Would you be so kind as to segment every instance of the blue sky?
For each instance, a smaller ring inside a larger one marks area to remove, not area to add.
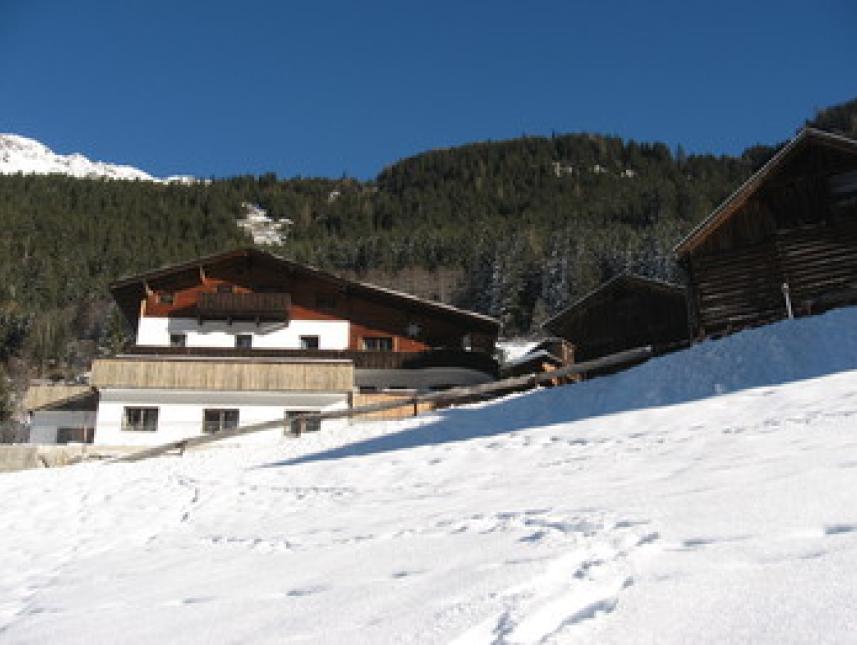
[[[133,164],[156,175],[185,173],[203,177],[274,171],[280,175],[373,177],[383,166],[423,150],[481,140],[560,132],[590,131],[683,145],[690,152],[736,153],[755,143],[774,143],[789,137],[816,109],[857,97],[857,4],[854,0],[753,2],[558,2],[554,1],[312,2],[112,0],[96,1],[0,0],[0,131],[33,136],[60,153],[80,152],[95,159]]]

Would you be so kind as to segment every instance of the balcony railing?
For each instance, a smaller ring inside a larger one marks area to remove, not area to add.
[[[201,319],[255,320],[280,321],[289,320],[290,294],[286,293],[201,293],[197,304],[198,314]]]
[[[432,367],[456,367],[477,370],[496,377],[499,371],[498,364],[492,356],[478,351],[467,351],[456,349],[437,349],[420,352],[399,352],[352,350],[253,349],[212,348],[198,347],[170,347],[132,346],[127,349],[128,355],[147,356],[224,357],[256,359],[277,358],[351,360],[356,369],[420,369]]]

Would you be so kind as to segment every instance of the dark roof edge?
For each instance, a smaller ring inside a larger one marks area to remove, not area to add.
[[[758,170],[754,173],[705,218],[700,222],[673,247],[673,252],[680,256],[692,250],[693,243],[704,233],[713,228],[719,216],[741,198],[748,196],[752,193],[758,183],[765,178],[802,142],[809,137],[815,137],[829,142],[838,143],[857,148],[857,140],[841,135],[812,127],[806,126],[776,153]]]
[[[84,400],[90,397],[98,397],[98,390],[94,387],[90,387],[90,389],[67,397],[49,402],[33,408],[32,411],[58,411],[64,409],[64,405],[80,400]],[[91,411],[97,411],[97,399],[95,405]]]
[[[681,292],[686,291],[684,286],[649,277],[644,276],[626,271],[624,271],[614,276],[590,291],[573,302],[550,318],[541,323],[541,327],[556,334],[549,326],[562,318],[569,312],[574,309],[579,307],[600,293],[611,287],[616,283],[623,280],[628,280],[638,282],[672,291]]]
[[[108,289],[115,291],[148,280],[167,276],[174,273],[192,269],[199,266],[234,257],[247,256],[253,254],[286,264],[295,269],[332,282],[358,288],[414,303],[442,312],[474,319],[499,328],[499,321],[493,317],[420,297],[414,295],[365,282],[350,280],[312,266],[295,262],[272,253],[251,247],[244,247],[239,249],[201,257],[194,260],[170,265],[135,275],[122,278],[110,284]]]

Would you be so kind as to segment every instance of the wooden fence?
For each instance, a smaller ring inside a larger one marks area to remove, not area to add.
[[[133,462],[157,456],[176,450],[182,454],[187,449],[221,440],[290,425],[289,429],[298,437],[304,432],[311,418],[321,420],[344,418],[378,413],[408,405],[418,414],[422,406],[440,407],[498,397],[513,392],[531,389],[543,384],[555,384],[561,379],[620,365],[638,363],[652,356],[653,352],[651,345],[621,352],[549,372],[520,376],[475,386],[457,387],[441,391],[414,395],[409,402],[399,398],[345,409],[299,415],[283,421],[275,420],[188,438],[145,449],[115,459],[111,462]]]

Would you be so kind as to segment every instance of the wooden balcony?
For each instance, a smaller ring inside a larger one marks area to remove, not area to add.
[[[316,392],[350,392],[354,385],[354,365],[348,360],[320,360],[289,358],[193,358],[177,356],[121,356],[116,358],[95,360],[92,367],[91,384],[98,388],[139,388],[229,391],[293,391]]]
[[[256,359],[311,359],[344,360],[352,362],[355,369],[420,369],[432,367],[454,367],[478,370],[496,378],[499,371],[498,364],[492,356],[478,351],[467,351],[456,349],[437,349],[420,352],[400,352],[349,350],[250,349],[187,347],[170,347],[132,346],[126,351],[130,355],[144,357],[152,356],[177,357],[222,357]]]
[[[198,316],[202,320],[230,320],[285,321],[289,319],[290,294],[286,293],[200,293],[197,305]]]

